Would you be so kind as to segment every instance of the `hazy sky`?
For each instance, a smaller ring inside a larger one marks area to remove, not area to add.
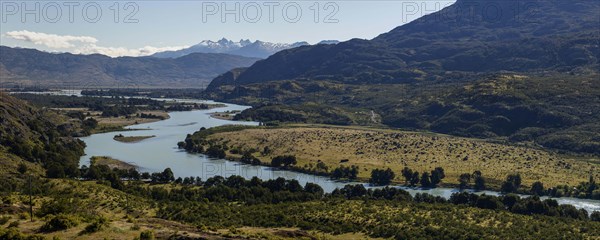
[[[314,43],[324,40],[347,40],[353,38],[371,39],[398,26],[452,4],[455,0],[435,1],[290,1],[136,1],[131,2],[121,1],[72,2],[49,1],[12,1],[2,0],[0,13],[1,33],[0,41],[1,45],[42,49],[48,51],[83,53],[99,53],[115,56],[131,55],[135,56],[152,54],[157,51],[178,49],[192,45],[204,40],[218,40],[224,37],[235,41],[245,39],[284,43],[303,41]]]

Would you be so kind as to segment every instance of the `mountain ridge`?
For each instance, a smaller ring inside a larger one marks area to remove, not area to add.
[[[153,54],[152,57],[163,58],[171,58],[184,56],[193,53],[222,53],[257,58],[265,58],[279,51],[296,47],[310,45],[308,42],[303,41],[292,43],[274,43],[257,40],[253,42],[248,39],[242,39],[237,42],[223,38],[217,41],[205,40],[188,48],[174,51],[166,51]],[[316,44],[335,44],[339,42],[335,40],[323,40]]]
[[[447,72],[463,72],[467,74],[475,72],[496,72],[500,71],[529,72],[535,71],[584,72],[600,68],[600,50],[599,45],[600,4],[592,1],[506,1],[462,0],[438,12],[428,15],[396,28],[371,40],[354,39],[334,45],[324,45],[308,46],[281,51],[262,61],[256,63],[235,80],[240,84],[263,82],[274,80],[309,79],[327,79],[349,83],[403,83],[424,80],[438,80],[444,78]],[[507,14],[494,18],[482,13],[486,7],[495,6]],[[511,8],[526,9],[531,5],[533,10],[526,10],[512,14]],[[208,89],[213,89],[220,84],[214,81]],[[477,6],[469,8],[463,6]],[[475,14],[469,15],[472,10]]]
[[[0,73],[4,73],[0,77],[4,86],[17,85],[31,86],[82,87],[150,86],[159,87],[163,86],[172,87],[203,87],[211,79],[226,71],[235,68],[248,66],[259,59],[219,53],[196,53],[173,59],[164,59],[149,57],[123,57],[113,58],[99,54],[85,55],[79,55],[68,53],[48,53],[33,49],[15,48],[0,46]]]

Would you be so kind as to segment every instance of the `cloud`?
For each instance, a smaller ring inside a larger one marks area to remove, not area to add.
[[[14,39],[33,43],[37,45],[43,45],[51,49],[50,51],[55,52],[53,49],[62,49],[61,52],[70,52],[76,54],[100,54],[112,57],[131,56],[135,57],[151,55],[158,52],[167,51],[173,51],[183,49],[190,46],[174,46],[160,47],[146,46],[141,48],[133,49],[122,47],[110,47],[100,46],[95,43],[99,42],[96,38],[88,36],[81,36],[61,35],[41,33],[23,30],[21,31],[16,31],[6,32],[5,36]]]
[[[72,53],[79,54],[100,54],[109,56],[113,57],[128,56],[138,57],[139,56],[148,56],[158,52],[179,50],[189,47],[187,46],[163,47],[144,46],[146,47],[135,49],[130,49],[122,47],[108,47],[98,46],[94,44],[89,44],[77,48],[72,51]]]
[[[12,31],[5,34],[7,37],[15,39],[29,42],[33,43],[37,45],[44,45],[50,48],[56,48],[63,49],[68,48],[75,47],[74,43],[95,44],[98,40],[94,37],[84,36],[58,35],[27,31],[26,29],[21,31]]]

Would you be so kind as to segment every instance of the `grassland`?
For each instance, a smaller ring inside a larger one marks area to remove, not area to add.
[[[34,194],[34,221],[29,220],[27,195],[15,192],[2,196],[2,207],[0,211],[0,237],[6,231],[17,231],[24,234],[63,239],[133,239],[145,231],[152,231],[157,239],[220,239],[224,238],[235,239],[361,239],[378,237],[385,238],[393,237],[410,239],[421,238],[479,238],[496,237],[500,239],[509,239],[519,236],[524,239],[557,239],[564,235],[580,239],[595,239],[600,234],[597,222],[537,215],[529,216],[494,210],[474,208],[461,205],[420,203],[407,201],[324,199],[326,200],[290,201],[274,204],[243,204],[221,200],[213,202],[193,201],[181,197],[183,188],[191,192],[191,188],[172,184],[126,183],[145,189],[157,189],[156,193],[167,190],[163,196],[147,195],[117,190],[95,181],[84,181],[61,179],[46,179],[34,184],[43,188],[44,194]],[[41,232],[40,228],[53,218],[55,210],[76,221],[77,225],[61,231]],[[106,219],[106,224],[96,232],[86,233],[85,229],[98,217]],[[192,187],[199,190],[204,187]],[[211,191],[219,189],[210,187]]]
[[[9,229],[8,225],[13,222],[19,222],[17,229],[20,233],[27,235],[40,235],[49,239],[56,237],[60,239],[133,239],[140,236],[142,231],[152,231],[157,239],[166,239],[172,236],[209,239],[218,239],[220,235],[230,234],[226,228],[219,232],[199,229],[192,225],[157,218],[155,214],[156,209],[152,207],[152,202],[142,198],[136,197],[94,182],[84,182],[68,180],[51,180],[52,191],[66,195],[66,199],[57,195],[34,198],[34,212],[38,212],[44,203],[50,201],[69,201],[75,213],[69,214],[80,223],[66,230],[51,232],[40,232],[39,229],[47,222],[49,217],[35,217],[30,222],[28,212],[28,197],[15,193],[2,197],[4,202],[0,216],[9,218],[5,224],[0,225],[0,229]],[[83,233],[90,220],[99,216],[106,218],[108,223],[102,230],[92,233]]]
[[[471,173],[477,170],[481,171],[488,182],[488,186],[498,186],[508,174],[521,173],[525,186],[540,180],[547,187],[561,185],[576,185],[587,180],[592,173],[596,179],[600,178],[597,161],[581,161],[572,156],[560,155],[552,152],[525,146],[510,145],[475,139],[464,138],[435,134],[355,127],[311,126],[313,125],[295,125],[291,127],[245,129],[240,131],[222,132],[211,135],[206,139],[224,143],[231,149],[249,150],[253,148],[258,150],[254,156],[267,163],[275,156],[291,154],[297,156],[299,166],[309,169],[315,168],[319,160],[326,164],[330,171],[340,165],[359,166],[359,178],[365,180],[369,178],[372,169],[391,168],[396,174],[395,182],[402,182],[400,173],[404,166],[421,172],[432,170],[436,167],[444,167],[446,174],[445,184],[457,184],[459,175],[463,173]],[[228,156],[232,158],[242,157],[229,151]],[[266,154],[261,153],[266,146],[270,149],[270,153]]]

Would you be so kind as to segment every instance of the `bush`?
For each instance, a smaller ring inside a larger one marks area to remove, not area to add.
[[[102,217],[98,217],[91,223],[87,226],[85,228],[82,233],[85,234],[94,233],[99,231],[108,226],[108,221],[106,218]]]
[[[152,231],[148,230],[149,231],[144,231],[140,233],[140,240],[151,240],[155,239],[154,234]]]
[[[132,231],[136,231],[141,229],[141,227],[139,225],[135,224],[134,224],[131,228]]]
[[[5,224],[10,220],[10,217],[8,216],[4,216],[0,217],[0,225],[4,225]]]
[[[8,228],[18,228],[20,223],[18,222],[20,221],[15,221],[11,222],[8,226]]]
[[[40,230],[43,232],[51,232],[55,231],[64,230],[77,226],[79,222],[78,221],[75,217],[63,214],[59,214],[59,215],[53,217],[47,222],[42,226]]]

